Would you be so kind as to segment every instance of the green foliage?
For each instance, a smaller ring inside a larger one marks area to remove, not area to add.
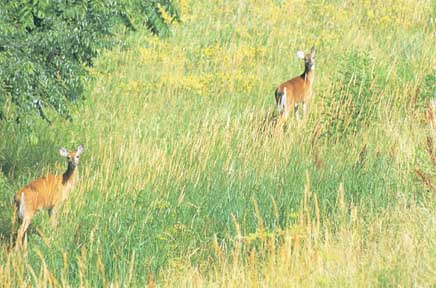
[[[145,16],[144,23],[146,23],[146,27],[154,34],[162,35],[165,36],[169,34],[169,25],[172,21],[176,20],[176,21],[180,20],[180,16],[178,11],[175,5],[171,1],[167,0],[154,0],[150,1],[140,1],[142,14],[140,14]]]
[[[9,193],[10,187],[6,178],[0,168],[0,242],[7,241],[7,236],[10,232],[11,226],[10,222],[12,207],[11,208],[12,199]],[[0,156],[0,162],[2,159],[1,154]]]
[[[114,28],[121,23],[133,31],[142,26],[157,35],[167,35],[172,21],[179,19],[178,12],[172,2],[167,0],[151,1],[128,1],[124,2],[102,1],[50,1],[46,0],[36,1],[1,1],[0,9],[0,120],[11,120],[20,123],[31,124],[33,113],[50,122],[49,115],[52,110],[67,119],[71,118],[69,103],[83,99],[84,82],[87,77],[86,66],[90,66],[99,49],[112,46],[113,42],[111,35]]]
[[[369,123],[373,121],[377,115],[377,106],[381,98],[375,71],[375,61],[367,51],[353,50],[344,55],[338,60],[339,70],[332,97],[326,100],[327,112],[323,118],[325,130],[323,132],[323,136],[336,138],[348,135],[354,135]]]
[[[419,92],[417,101],[420,106],[428,105],[429,102],[434,101],[435,101],[436,97],[436,70],[435,68],[432,72],[426,75],[425,76]]]

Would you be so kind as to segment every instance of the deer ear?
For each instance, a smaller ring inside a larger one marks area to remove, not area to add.
[[[313,58],[315,55],[315,49],[314,45],[311,49],[311,57]]]
[[[298,50],[296,54],[297,58],[304,59],[305,55],[303,51],[299,50]]]
[[[66,148],[62,147],[63,148],[60,148],[59,152],[61,156],[66,157],[68,156],[68,152]]]
[[[83,143],[82,145],[81,143],[77,149],[77,155],[79,155],[83,153],[84,149]]]

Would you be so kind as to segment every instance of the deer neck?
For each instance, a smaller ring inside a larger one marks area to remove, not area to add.
[[[304,72],[301,76],[304,80],[305,81],[310,83],[308,84],[312,84],[314,76],[314,72],[312,67],[312,69],[308,69],[306,68]]]
[[[302,77],[304,81],[309,82],[309,84],[312,84],[313,80],[313,67],[310,69],[306,66],[304,70],[304,72],[305,73],[301,74],[301,79]]]
[[[68,163],[68,167],[66,171],[62,176],[62,184],[65,185],[75,179],[78,175],[77,166],[72,163]]]

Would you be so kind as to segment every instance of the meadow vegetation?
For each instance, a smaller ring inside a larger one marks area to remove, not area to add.
[[[282,1],[278,0],[204,1],[191,0],[180,2],[182,23],[175,25],[172,37],[159,39],[142,32],[117,35],[123,45],[98,56],[95,66],[89,70],[94,79],[87,85],[88,98],[71,113],[74,121],[60,120],[50,125],[36,118],[32,134],[19,132],[16,126],[4,123],[1,127],[0,156],[0,282],[7,286],[140,286],[149,285],[182,287],[201,286],[341,287],[370,286],[433,287],[436,283],[436,171],[433,141],[435,133],[436,61],[435,45],[436,5],[430,0],[370,1]],[[58,227],[52,228],[46,213],[39,213],[32,222],[27,254],[17,253],[10,249],[17,226],[13,224],[11,199],[19,187],[48,172],[63,172],[65,164],[57,153],[59,147],[73,148],[84,142],[85,148],[80,167],[81,180],[59,212]],[[284,128],[275,124],[274,90],[277,84],[303,72],[303,63],[294,56],[297,49],[309,50],[313,44],[316,48],[314,94],[307,119],[298,126],[291,118]]]

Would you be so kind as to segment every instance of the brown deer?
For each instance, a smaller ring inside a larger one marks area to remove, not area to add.
[[[294,109],[295,117],[297,121],[299,120],[298,113],[298,109],[300,102],[302,105],[303,118],[306,113],[308,102],[312,94],[312,86],[314,78],[314,65],[315,47],[312,47],[311,52],[307,54],[301,51],[297,51],[297,57],[304,60],[305,64],[305,70],[302,74],[283,83],[278,86],[275,91],[275,98],[281,118],[287,119],[290,109]]]
[[[21,223],[17,233],[16,246],[17,251],[24,243],[24,247],[27,247],[27,229],[36,212],[41,209],[47,210],[54,226],[56,223],[56,212],[61,203],[66,200],[71,189],[75,184],[79,177],[78,168],[79,158],[85,149],[81,144],[75,152],[68,152],[64,147],[59,150],[61,156],[67,157],[68,163],[68,167],[65,173],[61,175],[54,175],[50,174],[46,176],[33,181],[19,190],[15,196],[15,200],[16,212]]]

